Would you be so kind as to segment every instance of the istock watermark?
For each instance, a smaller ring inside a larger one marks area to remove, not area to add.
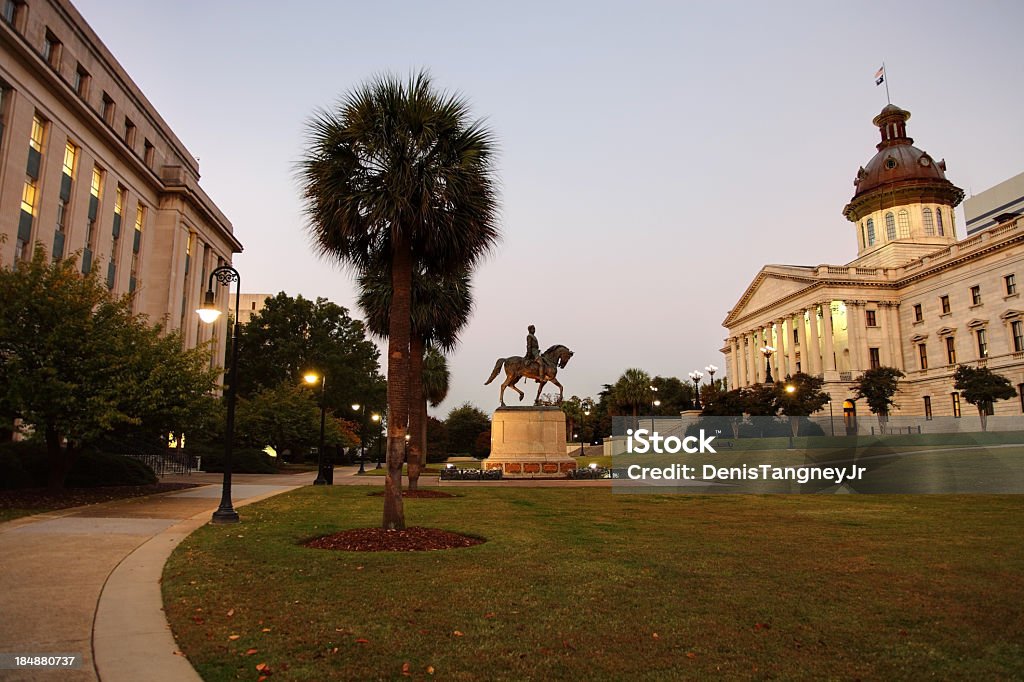
[[[683,415],[679,416],[614,417],[612,438],[605,440],[605,458],[593,464],[610,472],[615,493],[742,493],[825,494],[848,493],[925,494],[1024,494],[1024,417],[988,417],[986,430],[968,418],[888,417],[884,420],[849,417],[770,417]]]

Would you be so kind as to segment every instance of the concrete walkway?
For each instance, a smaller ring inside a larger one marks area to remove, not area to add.
[[[0,653],[78,655],[82,665],[76,669],[47,670],[43,669],[0,670],[0,680],[102,680],[106,682],[137,682],[143,680],[200,680],[188,661],[179,654],[162,609],[160,579],[165,561],[179,542],[208,521],[220,502],[220,474],[196,474],[174,480],[208,484],[198,488],[47,513],[0,524]],[[290,475],[237,475],[233,477],[233,501],[237,507],[311,483],[315,472]],[[347,471],[339,470],[335,481],[348,480]]]

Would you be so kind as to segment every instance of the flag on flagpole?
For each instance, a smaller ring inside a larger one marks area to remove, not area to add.
[[[884,82],[885,78],[885,69],[884,65],[879,68],[874,77],[876,85],[880,85]]]

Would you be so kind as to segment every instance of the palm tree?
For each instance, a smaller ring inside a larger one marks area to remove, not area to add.
[[[459,96],[435,91],[428,73],[419,72],[404,82],[392,75],[378,76],[348,92],[333,110],[318,110],[308,125],[308,149],[298,168],[311,234],[320,253],[360,272],[387,265],[393,292],[388,319],[388,367],[387,371],[388,439],[383,528],[402,529],[405,525],[401,493],[401,472],[409,418],[412,284],[416,262],[428,264],[436,274],[473,266],[497,242],[497,199],[494,166],[495,140],[480,121],[471,120],[467,101]]]
[[[649,374],[638,368],[629,368],[621,375],[612,388],[613,402],[619,406],[632,408],[632,415],[635,419],[639,413],[640,405],[648,405],[652,402],[651,379]]]
[[[409,487],[412,491],[418,488],[418,478],[425,463],[426,443],[427,399],[424,382],[427,350],[434,344],[449,352],[457,345],[459,333],[468,321],[472,311],[471,281],[469,271],[464,269],[449,275],[436,278],[423,269],[414,274],[412,290],[412,330],[410,350],[410,400],[408,466]],[[390,279],[383,270],[370,270],[360,275],[358,279],[359,294],[358,303],[366,314],[368,328],[375,335],[386,339],[392,292]],[[437,403],[444,399],[443,394]]]

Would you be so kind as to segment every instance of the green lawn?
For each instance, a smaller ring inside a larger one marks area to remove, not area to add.
[[[414,679],[494,680],[739,678],[920,679],[1003,679],[1024,677],[1024,547],[1019,530],[1024,519],[1024,496],[759,496],[614,495],[606,488],[535,488],[459,487],[456,499],[406,499],[409,524],[438,527],[489,538],[485,545],[434,553],[346,553],[304,548],[302,540],[346,528],[378,524],[382,500],[367,495],[376,487],[302,488],[242,509],[240,526],[204,526],[179,546],[164,569],[165,608],[181,648],[206,680],[256,679],[256,664],[267,663],[275,680],[401,679],[404,663]]]

